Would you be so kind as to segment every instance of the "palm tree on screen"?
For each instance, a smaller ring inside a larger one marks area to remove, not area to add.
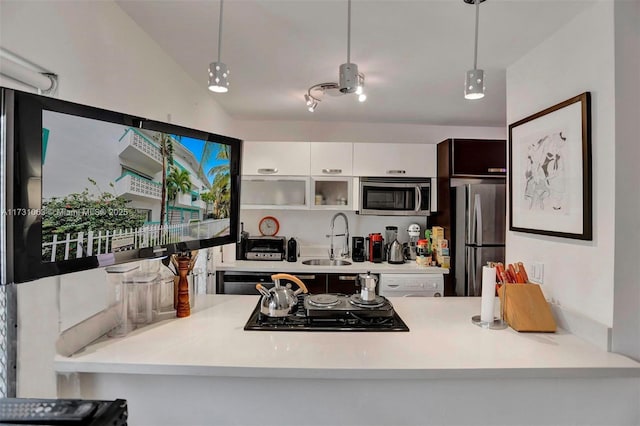
[[[189,171],[175,166],[171,166],[170,172],[167,178],[167,183],[168,199],[173,201],[173,206],[175,210],[175,207],[178,193],[189,193],[193,187],[191,180]]]

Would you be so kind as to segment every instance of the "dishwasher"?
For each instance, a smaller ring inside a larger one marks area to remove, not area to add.
[[[379,295],[387,297],[441,297],[444,293],[444,279],[442,274],[388,274],[384,273],[380,275],[379,290]]]
[[[233,294],[256,295],[260,294],[256,288],[256,284],[259,283],[267,288],[271,288],[274,284],[271,276],[275,272],[246,272],[224,271],[218,271],[216,281],[216,294]]]

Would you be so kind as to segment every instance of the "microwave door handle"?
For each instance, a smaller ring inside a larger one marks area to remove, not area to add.
[[[419,185],[417,185],[415,186],[416,196],[416,201],[417,199],[415,210],[417,212],[419,212],[421,208],[422,202],[422,198],[421,189]]]

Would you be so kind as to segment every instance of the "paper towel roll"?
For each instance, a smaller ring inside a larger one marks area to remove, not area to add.
[[[483,266],[482,279],[481,313],[480,318],[482,322],[493,322],[494,318],[495,284],[496,286],[496,273],[495,268],[491,267]]]

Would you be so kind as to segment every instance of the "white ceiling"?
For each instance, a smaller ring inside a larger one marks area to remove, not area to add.
[[[230,91],[225,94],[210,94],[235,119],[382,122],[445,125],[506,126],[506,104],[505,71],[508,66],[540,43],[589,5],[588,1],[564,0],[488,0],[480,5],[478,67],[486,71],[486,96],[483,100],[467,101],[463,98],[464,75],[473,65],[475,7],[460,0],[353,0],[352,7],[351,59],[366,76],[367,102],[359,103],[354,95],[324,97],[314,114],[306,111],[303,96],[312,84],[338,80],[338,66],[346,61],[347,39],[347,0],[227,0],[224,4],[221,60],[230,67]],[[217,59],[219,1],[172,0],[150,1],[117,0],[118,5],[206,90],[208,63]]]

